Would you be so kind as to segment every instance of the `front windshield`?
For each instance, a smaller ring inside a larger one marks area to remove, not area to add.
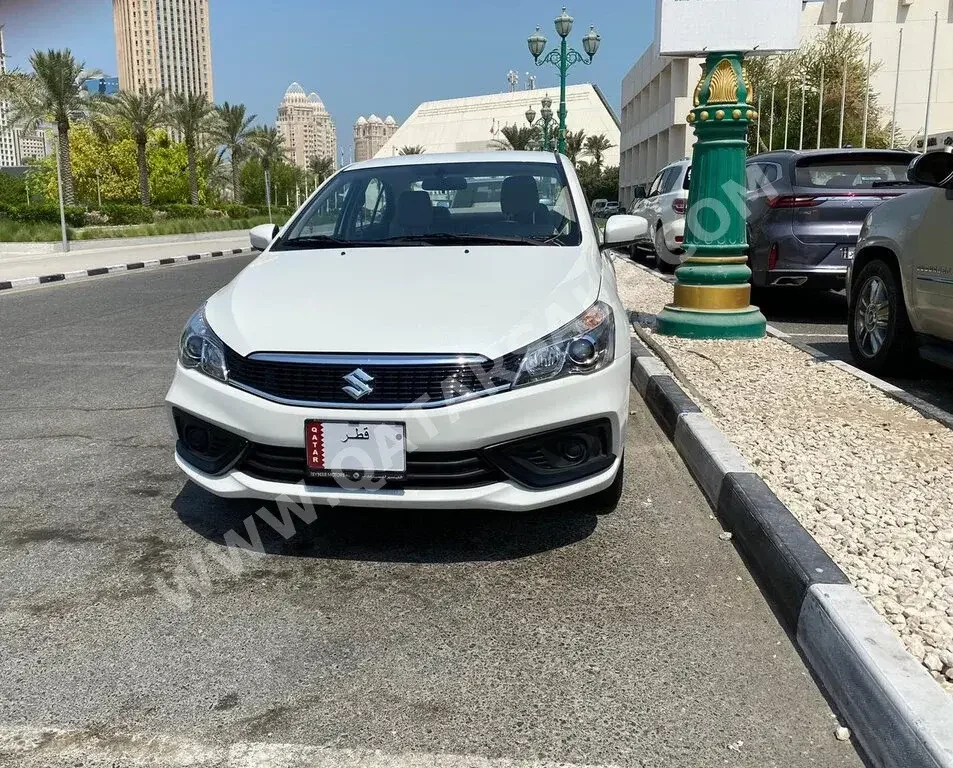
[[[298,215],[275,244],[272,250],[330,247],[343,245],[362,246],[469,243],[571,246],[581,243],[580,227],[564,173],[557,162],[452,162],[394,165],[346,170],[333,177]]]

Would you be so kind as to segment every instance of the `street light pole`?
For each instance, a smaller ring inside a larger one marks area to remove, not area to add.
[[[553,121],[552,101],[547,94],[542,100],[542,107],[540,113],[541,117],[537,122],[536,117],[536,113],[531,105],[524,114],[530,126],[541,129],[542,143],[541,149],[544,151],[553,151],[551,129],[550,127]]]
[[[567,116],[566,97],[566,82],[569,69],[576,63],[591,64],[601,42],[601,38],[592,25],[583,39],[584,55],[568,47],[567,38],[572,28],[573,18],[567,14],[565,6],[554,22],[556,31],[561,39],[559,49],[553,48],[548,55],[542,56],[547,40],[541,33],[538,25],[535,33],[528,38],[527,44],[537,66],[548,63],[558,68],[560,80],[560,102],[558,112],[559,121],[558,134],[558,151],[564,155],[566,151],[566,120]]]

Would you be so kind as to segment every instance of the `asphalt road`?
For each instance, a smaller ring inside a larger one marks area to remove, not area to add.
[[[287,541],[264,522],[278,511],[217,499],[184,481],[172,462],[173,443],[161,402],[170,379],[180,327],[197,305],[249,260],[239,257],[0,295],[0,712],[0,766],[127,765],[119,756],[145,751],[153,766],[224,764],[184,760],[205,746],[259,742],[322,746],[332,756],[311,765],[350,765],[343,750],[379,750],[394,757],[386,766],[485,766],[484,758],[509,758],[506,768],[543,765],[543,759],[592,766],[838,767],[862,765],[850,742],[836,742],[831,711],[731,543],[719,540],[720,528],[680,460],[636,395],[633,399],[624,498],[617,512],[599,518],[582,505],[530,514],[324,512]],[[248,515],[256,523],[266,553],[255,557],[223,545],[223,536],[234,527],[245,536]],[[30,759],[10,751],[15,742],[48,745]],[[196,585],[187,601],[171,585],[191,573]],[[34,729],[54,727],[84,731],[64,740]]]

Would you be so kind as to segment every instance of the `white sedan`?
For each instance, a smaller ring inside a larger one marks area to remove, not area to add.
[[[177,438],[175,461],[194,483],[221,497],[288,498],[347,505],[528,510],[587,496],[604,509],[614,507],[621,491],[630,376],[629,329],[607,247],[628,244],[644,233],[644,219],[619,215],[608,219],[603,237],[594,229],[575,170],[564,157],[540,151],[404,156],[354,164],[330,178],[280,231],[268,225],[251,231],[252,243],[264,252],[194,313],[185,327],[167,403]]]

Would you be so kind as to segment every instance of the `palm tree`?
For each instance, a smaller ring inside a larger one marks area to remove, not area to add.
[[[240,164],[250,154],[252,133],[251,127],[257,115],[247,115],[245,104],[231,104],[225,102],[216,109],[220,118],[213,134],[217,142],[222,148],[220,154],[230,153],[234,199],[236,203],[241,203],[240,174]]]
[[[268,207],[269,219],[271,221],[271,180],[270,173],[273,166],[281,162],[284,158],[284,135],[274,126],[262,126],[254,129],[251,136],[251,151],[260,161],[264,170],[266,202]]]
[[[583,151],[586,137],[583,128],[578,131],[574,132],[567,130],[566,137],[566,155],[575,166],[578,157]]]
[[[614,146],[604,134],[597,134],[589,137],[585,140],[584,153],[592,157],[593,163],[596,167],[601,170],[603,164],[605,151]]]
[[[181,135],[187,151],[189,178],[190,201],[193,206],[199,205],[198,172],[198,149],[203,136],[211,131],[216,113],[214,105],[210,103],[204,94],[177,94],[172,97],[169,116],[171,125]]]
[[[14,71],[0,76],[0,96],[11,103],[10,120],[12,124],[32,129],[42,122],[51,120],[56,123],[64,203],[69,204],[75,203],[75,196],[69,140],[71,121],[84,112],[83,108],[89,97],[83,86],[87,79],[99,76],[98,72],[85,70],[85,63],[78,63],[69,49],[51,50],[45,52],[35,50],[29,61],[34,72],[30,74]]]
[[[412,155],[419,155],[425,153],[425,148],[421,145],[408,145],[402,147],[398,152],[398,154],[403,156]]]
[[[308,167],[309,172],[316,178],[316,186],[324,182],[334,171],[334,160],[330,157],[311,157]]]
[[[147,145],[151,132],[169,123],[169,114],[164,92],[160,90],[144,92],[140,94],[124,91],[111,98],[101,101],[94,111],[93,121],[99,133],[109,139],[114,139],[122,133],[128,133],[136,144],[139,179],[140,201],[143,206],[149,206],[151,202],[149,186],[149,170],[147,156]]]
[[[528,150],[532,141],[539,141],[539,132],[538,128],[530,126],[506,125],[499,129],[499,136],[493,141],[499,149]]]

